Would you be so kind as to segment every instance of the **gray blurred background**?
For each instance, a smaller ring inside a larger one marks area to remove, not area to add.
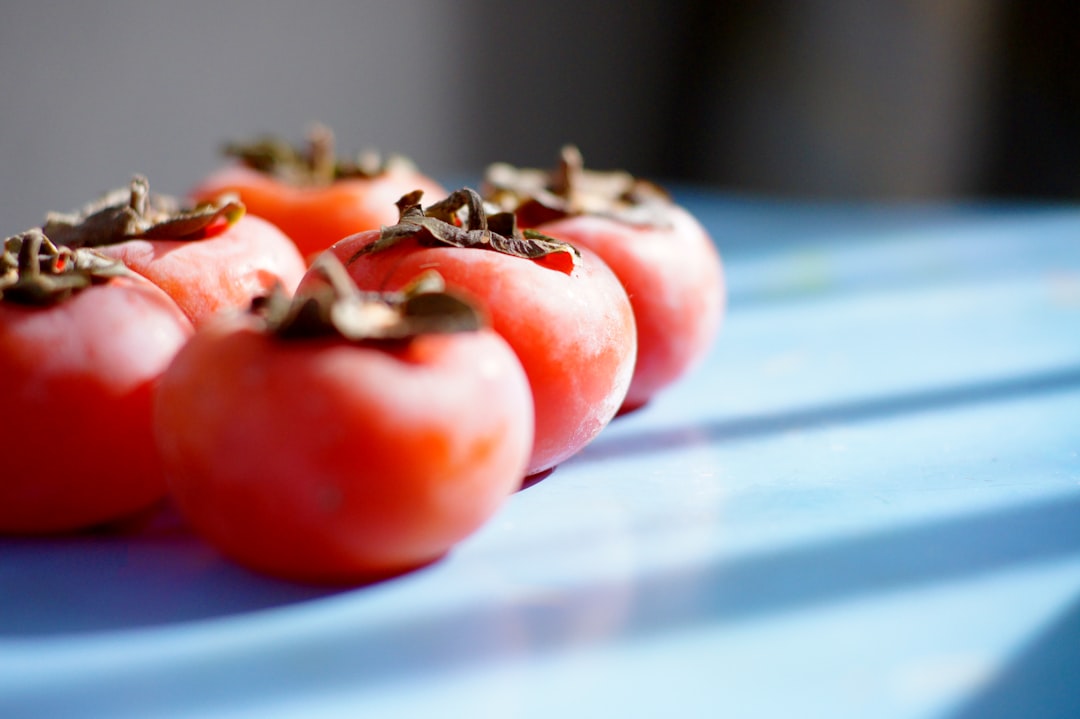
[[[343,0],[187,0],[183,2],[7,0],[0,6],[0,208],[5,236],[39,223],[47,210],[69,210],[143,172],[155,190],[179,195],[218,164],[221,143],[270,131],[300,141],[310,123],[320,120],[334,128],[343,152],[371,148],[410,155],[429,175],[470,179],[493,160],[548,167],[563,142],[579,144],[590,167],[621,167],[666,182],[694,182],[738,193],[853,199],[951,199],[989,196],[1075,198],[1080,190],[1080,83],[1076,63],[1080,3],[958,0],[708,2],[692,0],[497,2],[493,0],[350,2]]]

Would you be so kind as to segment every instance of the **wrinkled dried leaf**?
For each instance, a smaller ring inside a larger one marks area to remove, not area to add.
[[[421,207],[422,191],[417,190],[404,196],[398,201],[399,219],[397,224],[383,228],[377,241],[360,249],[349,260],[349,264],[364,255],[385,250],[408,238],[415,238],[421,245],[485,249],[530,260],[543,258],[556,253],[566,253],[571,259],[571,269],[577,262],[581,254],[571,244],[534,232],[523,233],[517,228],[513,213],[499,212],[489,216],[482,200],[476,191],[464,187],[425,209]]]
[[[325,254],[311,268],[320,280],[308,285],[290,301],[279,286],[269,298],[260,302],[257,311],[266,318],[268,330],[281,339],[338,336],[354,342],[410,339],[423,334],[474,331],[484,326],[485,322],[478,308],[466,300],[446,291],[445,284],[437,273],[431,272],[421,275],[400,292],[385,293],[363,292],[358,290],[342,264],[330,254]]]
[[[74,213],[49,213],[41,229],[56,245],[72,248],[104,246],[138,238],[178,240],[183,241],[201,239],[214,227],[234,224],[245,212],[244,205],[235,197],[227,196],[183,209],[174,198],[150,194],[147,179],[137,175],[127,188],[112,191]]]
[[[536,225],[570,216],[587,214],[612,218],[630,225],[661,227],[671,226],[668,211],[672,203],[670,196],[656,184],[636,177],[625,171],[596,171],[586,169],[580,152],[575,146],[568,145],[562,148],[559,165],[553,170],[547,171],[531,168],[517,168],[505,163],[494,163],[486,169],[483,186],[485,198],[494,205],[528,219],[528,224]]]
[[[336,157],[334,133],[327,126],[317,123],[309,129],[306,147],[300,148],[274,136],[264,136],[249,142],[227,143],[222,152],[250,168],[293,186],[325,186],[337,180],[351,178],[374,178],[394,169],[405,168],[416,169],[410,161],[398,155],[391,155],[385,158],[373,150],[366,150],[349,159]]]
[[[61,302],[79,290],[118,276],[131,275],[130,271],[122,262],[105,256],[91,249],[59,247],[37,228],[5,239],[0,260],[0,301],[43,306]]]

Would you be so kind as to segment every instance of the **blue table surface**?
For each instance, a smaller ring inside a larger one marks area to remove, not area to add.
[[[166,514],[129,533],[0,540],[0,717],[657,717],[1076,717],[1080,707],[1080,207],[982,204],[942,206],[792,203],[683,188],[676,196],[705,222],[724,255],[729,286],[727,321],[706,363],[643,410],[615,420],[585,452],[512,498],[492,521],[438,564],[392,580],[348,590],[307,587],[258,576],[226,563]]]

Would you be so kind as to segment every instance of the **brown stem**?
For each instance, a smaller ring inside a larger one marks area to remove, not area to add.
[[[136,215],[140,217],[144,217],[148,214],[150,197],[148,180],[144,176],[136,175],[130,184],[130,197],[129,206]]]
[[[337,162],[335,152],[334,134],[330,128],[320,123],[316,123],[309,132],[309,139],[308,160],[313,184],[324,185],[330,184],[335,180],[337,169]]]
[[[583,157],[577,146],[567,145],[561,149],[558,167],[551,173],[550,189],[557,195],[571,201],[575,192],[580,185],[584,169]]]

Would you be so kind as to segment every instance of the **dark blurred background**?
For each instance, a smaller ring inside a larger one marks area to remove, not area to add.
[[[69,210],[143,172],[157,191],[179,194],[220,163],[220,144],[269,131],[299,141],[314,120],[331,125],[344,152],[372,148],[409,155],[430,175],[471,178],[493,160],[548,167],[562,143],[576,142],[593,168],[619,167],[666,182],[697,182],[731,192],[817,198],[896,200],[948,200],[995,197],[1071,200],[1080,195],[1080,83],[1077,56],[1080,4],[1068,1],[895,0],[878,2],[638,0],[634,4],[589,0],[518,3],[489,0],[395,0],[380,2],[252,0],[163,2],[6,0],[0,10],[0,215],[7,235],[39,222],[47,210]]]

